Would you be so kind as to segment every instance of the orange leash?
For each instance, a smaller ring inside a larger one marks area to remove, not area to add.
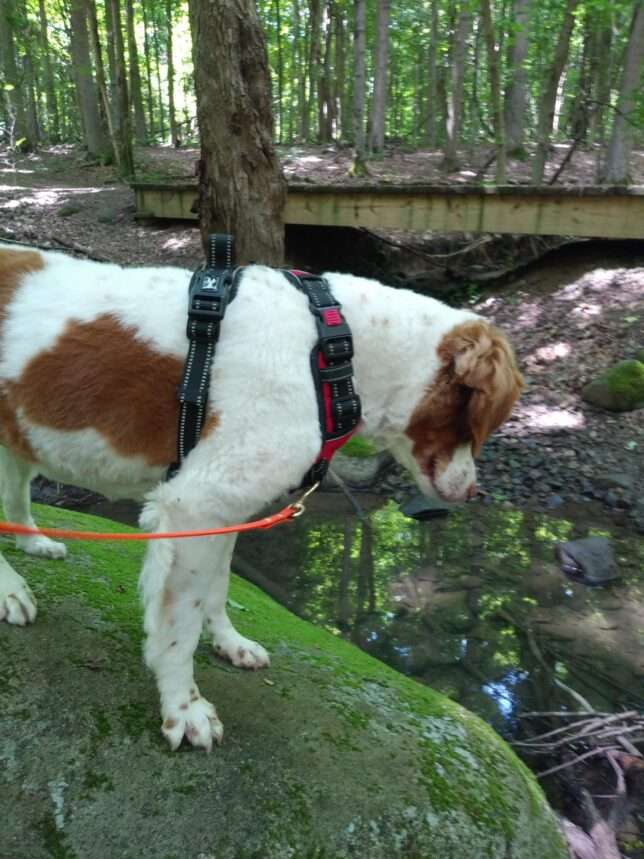
[[[156,532],[152,533],[136,532],[119,532],[115,533],[71,530],[51,528],[33,528],[15,523],[0,522],[0,533],[28,536],[37,536],[41,535],[64,539],[99,541],[142,541],[196,537],[202,537],[257,530],[266,530],[298,517],[305,512],[304,499],[318,488],[318,482],[302,495],[298,501],[288,505],[276,514],[251,522],[218,528],[175,532]]]

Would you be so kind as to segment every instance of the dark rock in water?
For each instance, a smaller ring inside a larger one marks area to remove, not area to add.
[[[616,567],[614,552],[608,538],[597,536],[588,537],[555,545],[555,552],[563,572],[574,580],[590,586],[598,586],[606,584],[619,577]]]
[[[408,499],[407,501],[399,506],[400,511],[407,516],[419,520],[425,520],[434,518],[447,516],[451,509],[458,505],[451,504],[417,494]]]

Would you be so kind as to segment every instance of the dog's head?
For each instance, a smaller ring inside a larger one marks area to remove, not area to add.
[[[391,449],[397,459],[411,471],[421,491],[426,495],[452,502],[465,500],[476,494],[476,470],[474,461],[487,437],[507,419],[522,388],[522,379],[517,367],[513,351],[504,334],[498,329],[483,320],[472,319],[455,327],[443,337],[437,349],[441,366],[414,410],[402,440]]]

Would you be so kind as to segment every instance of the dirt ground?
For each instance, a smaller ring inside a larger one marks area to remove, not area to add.
[[[584,384],[609,365],[644,348],[644,242],[587,242],[555,251],[511,279],[482,295],[476,289],[470,298],[473,308],[510,331],[528,384],[512,420],[486,445],[481,466],[482,484],[488,498],[550,509],[571,503],[595,503],[644,527],[644,500],[640,489],[644,471],[644,410],[616,416],[587,406],[579,395]],[[194,268],[202,261],[199,233],[194,223],[137,221],[130,187],[115,182],[111,168],[88,166],[78,148],[59,147],[17,159],[0,150],[0,237],[58,247],[81,248],[95,257],[127,265],[165,264]],[[471,166],[449,177],[440,174],[440,155],[397,149],[371,166],[374,181],[472,181],[488,152],[467,153]],[[318,182],[345,180],[351,151],[332,148],[292,148],[282,152],[286,178]],[[141,178],[192,177],[198,151],[156,148],[137,151],[137,169]],[[595,153],[578,152],[560,180],[577,183],[593,182]],[[511,182],[528,182],[528,164],[513,160],[510,171]],[[633,157],[633,180],[644,185],[644,152]],[[565,155],[566,148],[554,148],[546,174],[551,175]],[[404,254],[396,266],[405,266]],[[419,247],[428,237],[418,237]]]

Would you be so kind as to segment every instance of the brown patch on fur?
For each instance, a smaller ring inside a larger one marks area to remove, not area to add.
[[[203,426],[201,433],[201,437],[205,437],[214,432],[219,423],[219,419],[217,413],[211,413],[206,419]]]
[[[23,251],[4,249],[0,249],[0,320],[4,320],[7,306],[11,301],[17,288],[25,275],[42,270],[45,264],[43,257],[40,253],[31,250]]]
[[[141,456],[150,466],[164,466],[173,461],[176,454],[176,432],[178,413],[176,391],[182,375],[183,362],[176,357],[157,352],[147,343],[137,338],[135,329],[124,325],[111,315],[105,314],[88,323],[71,322],[52,348],[34,357],[26,367],[19,381],[11,386],[11,400],[14,408],[21,408],[28,419],[39,425],[65,431],[95,429],[123,456]]]
[[[175,719],[169,718],[165,720],[163,724],[163,728],[167,730],[171,730],[173,728],[177,725],[177,720]]]
[[[484,321],[472,320],[456,327],[443,337],[437,351],[443,363],[426,395],[414,411],[406,432],[413,442],[413,453],[432,479],[450,460],[456,447],[469,442],[472,446],[474,455],[478,454],[486,438],[507,419],[521,390],[523,382],[517,367],[513,351],[504,334],[498,329]]]
[[[45,264],[42,255],[35,251],[23,251],[0,249],[0,326],[5,321],[7,308],[22,280],[26,275],[43,269]],[[0,439],[3,445],[11,450],[24,460],[33,462],[37,459],[27,439],[19,425],[15,410],[9,399],[7,390],[3,387],[0,391]]]
[[[189,707],[189,703],[183,703],[180,707],[181,710],[187,710]]]

